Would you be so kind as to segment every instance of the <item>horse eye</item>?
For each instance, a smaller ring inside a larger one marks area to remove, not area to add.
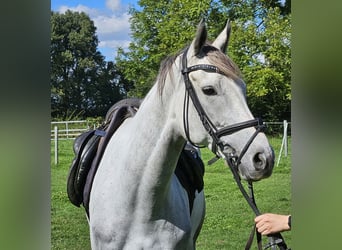
[[[216,95],[217,93],[214,87],[210,86],[205,86],[207,87],[203,87],[202,90],[205,95]]]

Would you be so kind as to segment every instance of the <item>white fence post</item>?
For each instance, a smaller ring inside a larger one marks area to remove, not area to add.
[[[58,163],[58,128],[56,125],[54,128],[54,139],[55,153],[54,151],[55,155],[55,165],[59,164]]]
[[[283,139],[284,137],[284,154],[286,158],[288,154],[288,147],[287,134],[288,124],[287,120],[284,120],[283,124],[284,126]]]
[[[65,124],[66,126],[66,136],[68,140],[69,137],[69,131],[68,122],[67,120]]]
[[[283,133],[283,137],[281,146],[280,151],[278,156],[277,165],[278,166],[280,161],[283,149],[284,147],[284,154],[286,158],[287,156],[288,151],[287,142],[288,144],[287,139],[287,131],[288,125],[287,120],[284,120],[283,123],[283,128],[284,126]]]

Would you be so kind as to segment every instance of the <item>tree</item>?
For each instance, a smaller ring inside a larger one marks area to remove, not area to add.
[[[129,91],[128,95],[143,97],[151,87],[157,75],[160,63],[164,57],[174,53],[190,43],[200,19],[205,18],[208,26],[209,38],[214,39],[225,24],[228,17],[232,22],[232,36],[228,51],[229,56],[239,65],[248,87],[248,101],[252,111],[256,115],[268,120],[290,119],[290,26],[291,16],[290,1],[286,0],[284,5],[275,0],[229,0],[215,1],[164,0],[160,1],[146,0],[139,0],[140,9],[131,9],[131,27],[133,39],[128,51],[119,50],[117,55],[116,62],[126,78],[133,82],[134,87]]]
[[[143,97],[153,84],[158,72],[160,62],[168,55],[176,52],[190,42],[198,24],[200,16],[203,16],[210,5],[210,0],[205,0],[200,2],[185,0],[178,0],[174,1],[164,0],[160,1],[144,0],[140,0],[139,5],[144,9],[140,10],[131,9],[131,30],[133,41],[130,45],[129,50],[127,53],[122,50],[118,50],[118,55],[116,59],[117,64],[122,70],[126,78],[134,83],[134,88],[128,93],[132,96]]]
[[[99,51],[97,51],[98,41],[96,34],[96,29],[93,22],[85,13],[68,11],[63,14],[51,12],[51,103],[52,117],[60,117],[67,120],[70,116],[77,116],[81,117],[92,116],[102,116],[116,100],[120,100],[125,93],[124,86],[117,80],[122,78],[114,64],[111,62],[105,62],[103,57]]]
[[[234,26],[234,31],[231,38],[232,44],[232,49],[229,54],[239,66],[244,75],[244,79],[248,86],[247,91],[249,105],[254,115],[269,121],[285,120],[290,120],[291,98],[291,56],[290,52],[291,30],[291,14],[286,15],[282,15],[280,8],[276,7],[275,8],[263,9],[263,13],[259,13],[254,22],[245,22],[237,20]]]
[[[92,89],[92,93],[87,94],[90,96],[89,100],[92,100],[92,103],[89,108],[88,116],[92,117],[99,116],[99,115],[104,116],[112,105],[126,96],[126,90],[129,88],[130,84],[122,75],[114,63],[109,61],[105,63],[98,72],[98,76],[96,78]]]

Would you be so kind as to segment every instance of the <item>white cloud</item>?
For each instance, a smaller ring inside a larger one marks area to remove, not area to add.
[[[99,16],[93,18],[94,23],[97,28],[97,32],[100,34],[108,34],[112,33],[125,32],[129,31],[130,26],[129,23],[129,19],[130,17],[128,13],[123,13],[122,15],[118,15],[106,16],[103,15]]]
[[[94,23],[97,28],[97,32],[99,41],[99,48],[104,56],[106,56],[106,60],[114,60],[114,56],[116,53],[118,47],[123,47],[121,48],[127,49],[130,42],[130,38],[129,34],[130,32],[130,28],[129,19],[130,17],[128,13],[124,13],[121,15],[117,15],[105,16],[103,15],[93,18]]]
[[[115,11],[119,10],[120,8],[120,0],[106,0],[106,5],[110,10]]]
[[[121,9],[120,0],[106,0],[106,5],[109,11],[92,8],[80,4],[75,7],[71,7],[63,5],[59,7],[58,12],[64,13],[68,10],[80,12],[85,12],[94,22],[96,29],[96,33],[98,37],[99,41],[99,49],[106,58],[106,60],[113,60],[115,54],[118,47],[123,47],[121,48],[127,49],[130,42],[130,27],[129,20],[130,16],[128,12],[125,12]]]
[[[128,48],[130,41],[131,40],[109,40],[107,41],[102,41],[99,43],[99,47],[102,48],[110,48],[114,50],[115,50],[119,47],[126,48]]]
[[[76,12],[83,12],[87,14],[91,17],[93,17],[99,15],[99,11],[97,9],[91,8],[88,7],[80,4],[75,7],[71,7],[63,5],[59,7],[58,12],[63,13],[64,13],[68,10],[70,10]]]

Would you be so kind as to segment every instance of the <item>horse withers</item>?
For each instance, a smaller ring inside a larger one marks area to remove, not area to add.
[[[248,140],[255,132],[254,119],[246,103],[246,86],[242,79],[238,68],[226,54],[230,31],[229,22],[212,44],[206,43],[207,35],[205,24],[201,22],[198,27],[196,35],[190,46],[181,51],[176,55],[167,58],[162,64],[156,82],[144,99],[135,116],[125,120],[108,142],[93,182],[89,204],[89,222],[92,249],[195,249],[195,243],[203,222],[205,211],[204,191],[196,192],[191,214],[189,209],[188,194],[174,173],[179,156],[187,141],[196,145],[209,146],[222,156],[239,154]],[[271,176],[274,162],[274,154],[264,133],[258,133],[240,160],[238,167],[239,172],[244,179],[254,181]],[[250,125],[223,134],[226,127],[246,122]]]

